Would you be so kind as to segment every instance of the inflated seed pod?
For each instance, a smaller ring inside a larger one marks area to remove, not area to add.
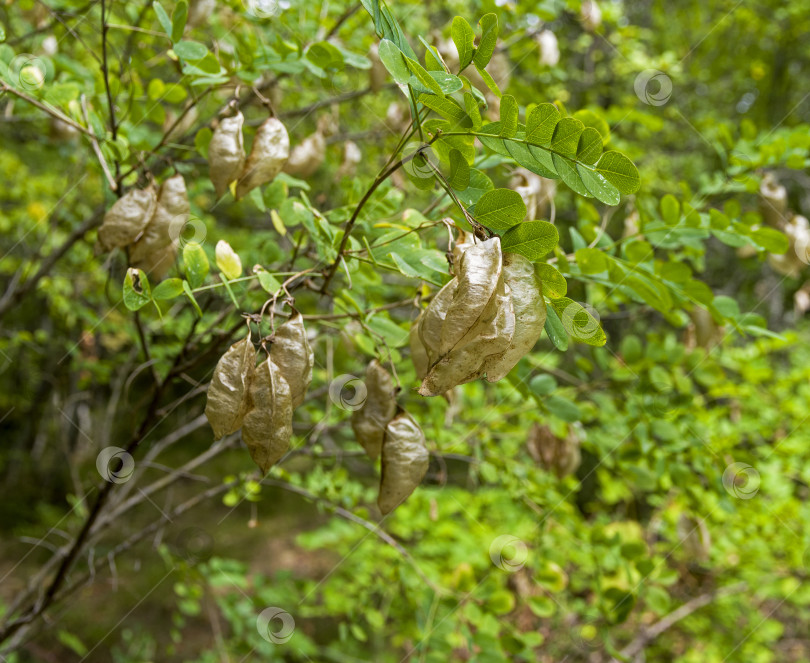
[[[256,368],[250,386],[248,400],[248,409],[242,424],[242,437],[254,461],[265,474],[289,449],[292,433],[293,408],[290,387],[284,378],[281,369],[269,358]]]
[[[316,131],[305,139],[291,151],[288,161],[283,166],[284,172],[293,176],[305,179],[310,177],[318,170],[325,160],[326,144],[326,140],[322,133]]]
[[[299,312],[294,311],[293,315],[275,331],[270,351],[270,357],[278,367],[290,388],[293,407],[298,407],[303,401],[308,388],[312,380],[312,375],[314,360],[314,355],[307,338],[307,333],[303,323],[303,318]]]
[[[378,507],[383,514],[388,514],[410,496],[425,476],[429,465],[429,453],[425,443],[425,436],[421,429],[408,413],[401,411],[387,424],[382,447],[381,478],[378,500]]]
[[[127,246],[137,239],[152,218],[157,204],[157,198],[154,189],[151,185],[141,190],[134,189],[130,191],[117,201],[106,213],[102,224],[98,232],[98,238],[101,248],[106,251]]]
[[[172,236],[172,232],[177,232],[184,226],[188,219],[190,207],[184,179],[178,174],[164,181],[159,190],[156,211],[141,236],[130,248],[130,265],[143,270],[151,277],[158,279],[162,278],[173,264],[177,253],[177,238]]]
[[[452,249],[453,262],[457,271],[462,254],[469,248],[476,244],[475,236],[471,232],[464,231],[460,232],[459,236]]]
[[[240,428],[248,406],[248,392],[255,365],[255,350],[251,339],[247,337],[232,346],[220,359],[215,369],[214,374],[208,389],[205,414],[214,432],[214,436],[217,440],[228,434],[234,433]]]
[[[208,147],[209,177],[214,185],[217,197],[221,197],[228,189],[231,183],[239,178],[245,164],[245,154],[242,131],[244,118],[240,111],[234,117],[222,119],[214,132]]]
[[[411,353],[411,357],[416,373],[418,379],[423,379],[428,372],[429,362],[427,352],[419,336],[419,327],[423,318],[423,314],[421,314],[414,322],[411,327],[409,334],[409,344]]]
[[[258,129],[254,138],[251,152],[246,161],[238,180],[236,194],[237,199],[241,198],[254,188],[270,182],[280,173],[289,156],[290,143],[288,134],[282,122],[275,118],[269,118]]]
[[[532,349],[542,334],[547,314],[545,302],[532,263],[526,258],[518,254],[507,253],[503,254],[503,280],[511,291],[511,297],[515,318],[515,327],[513,336],[509,346],[503,354],[490,356],[484,365],[488,382],[495,382],[506,376],[525,354]]]
[[[557,437],[548,426],[542,426],[536,423],[530,431],[527,441],[528,450],[533,459],[546,470],[554,473],[561,478],[576,471],[581,461],[580,440],[572,428],[565,438]]]
[[[367,368],[365,377],[366,399],[362,407],[352,413],[351,425],[357,440],[365,450],[370,459],[375,460],[380,454],[386,427],[396,413],[395,386],[392,378],[388,371],[374,358]]]
[[[454,278],[439,290],[422,314],[418,329],[418,336],[424,348],[428,361],[428,367],[441,357],[440,347],[441,343],[441,334],[447,311],[452,302],[458,287],[458,280]]]

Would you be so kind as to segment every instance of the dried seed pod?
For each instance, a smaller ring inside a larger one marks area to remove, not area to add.
[[[414,322],[411,327],[409,334],[409,342],[411,354],[411,359],[414,365],[416,373],[418,379],[422,380],[428,372],[429,362],[427,352],[419,336],[419,327],[423,318],[423,314],[421,314]]]
[[[298,407],[303,401],[308,388],[312,380],[312,375],[314,360],[314,355],[307,338],[307,333],[303,323],[303,318],[299,312],[294,311],[293,315],[275,331],[270,351],[270,357],[278,367],[288,384],[290,389],[293,407]]]
[[[228,434],[236,432],[241,426],[248,404],[248,391],[255,366],[255,350],[251,339],[247,337],[232,346],[220,359],[216,367],[208,390],[205,414],[214,432],[214,436],[217,440]]]
[[[421,316],[421,321],[418,327],[418,336],[425,350],[428,360],[428,366],[436,362],[440,357],[441,332],[446,316],[447,311],[455,295],[459,282],[454,278],[439,290]]]
[[[156,208],[157,200],[154,188],[151,185],[141,190],[131,190],[114,204],[105,215],[103,223],[99,229],[98,234],[99,243],[102,249],[106,251],[127,246],[137,239],[152,218]]]
[[[367,368],[365,377],[366,399],[362,408],[353,412],[351,424],[357,440],[365,450],[370,459],[375,460],[380,454],[386,427],[396,413],[395,387],[391,376],[375,358]]]
[[[476,244],[475,236],[470,232],[464,231],[459,233],[459,235],[452,249],[453,262],[457,267],[460,262],[462,254],[469,248]]]
[[[234,117],[222,119],[212,137],[208,147],[209,177],[214,185],[217,197],[221,197],[228,189],[231,183],[239,177],[245,164],[245,152],[243,142],[242,128],[244,121],[243,115],[239,111]]]
[[[269,118],[258,129],[255,135],[251,151],[243,168],[238,180],[236,194],[237,199],[241,198],[254,188],[270,182],[280,173],[289,156],[289,136],[283,124],[277,118]]]
[[[409,497],[425,476],[429,465],[429,453],[425,443],[425,436],[421,429],[408,413],[401,411],[387,425],[382,446],[381,477],[378,505],[382,514],[388,514]]]
[[[786,188],[778,182],[774,176],[770,173],[766,173],[761,183],[759,191],[760,199],[760,209],[762,216],[766,223],[772,227],[782,230],[783,227],[790,215],[787,209],[787,205],[788,201]]]
[[[288,161],[284,164],[283,171],[293,176],[305,179],[310,177],[318,170],[325,160],[326,144],[325,137],[319,132],[315,132],[303,140],[299,145],[295,146],[290,154]]]
[[[541,426],[535,423],[529,434],[527,444],[529,453],[535,461],[548,471],[552,471],[560,478],[575,472],[581,463],[580,441],[574,430],[570,430],[568,435],[564,438],[557,437],[548,426]]]
[[[484,368],[489,382],[495,382],[506,376],[525,354],[531,351],[543,332],[547,312],[540,285],[536,277],[533,264],[523,256],[506,252],[503,257],[503,275],[504,281],[511,291],[511,297],[515,318],[515,327],[514,334],[508,348],[503,354],[490,356],[485,363]]]
[[[172,235],[187,222],[190,209],[185,183],[182,175],[178,174],[165,181],[160,187],[155,213],[141,236],[130,248],[130,265],[143,270],[152,278],[161,279],[174,263],[177,251],[176,237]]]
[[[280,460],[289,448],[292,431],[293,408],[290,387],[282,374],[282,370],[269,358],[256,368],[250,386],[248,398],[248,409],[242,425],[242,437],[254,461],[265,474],[273,465]]]

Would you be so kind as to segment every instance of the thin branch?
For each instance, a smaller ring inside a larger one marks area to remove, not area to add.
[[[36,99],[23,92],[16,89],[5,83],[0,82],[0,92],[7,92],[17,97],[30,104],[89,137],[95,141],[96,137],[94,133],[86,127],[76,122],[56,109],[44,104]]]
[[[118,184],[110,171],[99,145],[96,137],[94,134],[90,134],[90,141],[97,158],[112,191],[119,192]],[[90,124],[85,95],[81,95],[81,105],[85,121]],[[116,164],[116,170],[118,167],[117,162]]]

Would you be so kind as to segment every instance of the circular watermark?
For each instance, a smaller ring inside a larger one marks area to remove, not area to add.
[[[131,477],[134,471],[135,464],[132,455],[125,450],[119,447],[112,446],[104,448],[98,455],[96,461],[97,470],[104,480],[116,484],[122,484],[127,482]]]
[[[362,408],[367,398],[367,389],[365,383],[359,378],[353,375],[347,374],[343,374],[334,379],[330,384],[329,389],[329,395],[332,402],[338,407],[345,410],[355,411]]]
[[[242,0],[242,3],[248,13],[252,16],[263,19],[276,17],[285,9],[289,8],[290,4],[288,0]]]
[[[737,498],[746,500],[754,497],[758,492],[760,485],[760,476],[758,471],[749,464],[741,462],[734,462],[727,467],[723,473],[722,482],[725,489],[729,494]]]
[[[512,573],[516,572],[523,568],[528,557],[528,548],[524,542],[517,537],[510,535],[502,535],[495,538],[492,542],[489,549],[490,558],[493,564],[500,569],[507,572]]]
[[[403,168],[412,179],[425,182],[432,181],[439,169],[438,161],[429,144],[417,141],[413,141],[405,145],[402,155],[403,161]]]
[[[214,540],[210,533],[204,529],[196,526],[191,526],[182,530],[177,534],[172,543],[172,550],[175,555],[184,559],[189,563],[194,564],[206,561],[210,559],[213,553]]]
[[[29,54],[21,54],[16,56],[9,62],[8,71],[9,79],[22,89],[29,91],[33,91],[42,88],[48,80],[48,65],[44,58]]]
[[[595,651],[601,647],[600,635],[598,625],[595,620],[588,620],[572,625],[569,631],[569,635],[574,648],[580,652],[585,653]]]
[[[647,69],[638,74],[634,82],[634,89],[637,96],[642,102],[652,106],[661,106],[667,103],[671,97],[673,88],[672,80],[667,74],[655,69]]]
[[[581,303],[573,302],[565,308],[560,316],[561,321],[568,335],[577,340],[584,341],[591,338],[600,332],[600,320],[598,311],[593,307],[586,303]]]
[[[257,629],[261,637],[269,642],[277,644],[284,644],[290,640],[295,630],[295,622],[293,616],[281,608],[275,607],[268,607],[261,612],[257,619]]]
[[[207,235],[207,228],[204,222],[200,219],[192,215],[184,214],[174,216],[170,221],[168,231],[173,244],[181,248],[188,244],[193,243],[201,245],[204,243]]]

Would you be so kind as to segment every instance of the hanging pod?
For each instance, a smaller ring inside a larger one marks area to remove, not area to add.
[[[511,292],[511,299],[515,317],[515,329],[510,344],[503,354],[489,356],[484,366],[488,382],[495,382],[506,376],[524,355],[530,352],[542,334],[547,314],[545,302],[535,273],[534,266],[527,258],[518,254],[505,253],[503,257],[503,280]]]
[[[255,366],[256,352],[249,336],[230,347],[218,362],[208,389],[205,414],[214,432],[214,436],[217,440],[240,429],[248,404],[248,391]]]
[[[214,132],[208,147],[209,177],[214,185],[217,197],[221,197],[228,189],[231,183],[239,178],[245,163],[245,154],[242,131],[244,118],[240,111],[234,117],[222,119]]]
[[[116,202],[106,213],[102,224],[98,232],[99,244],[104,251],[109,251],[115,248],[122,248],[132,243],[143,231],[152,218],[156,208],[157,200],[154,188],[151,185],[144,189],[135,189],[131,190]]]
[[[310,177],[318,170],[325,160],[327,146],[325,137],[320,131],[316,131],[295,147],[290,154],[289,159],[283,167],[284,172],[295,177],[306,179]]]
[[[177,252],[177,237],[188,220],[190,208],[186,187],[182,175],[178,174],[164,181],[159,190],[155,212],[140,238],[130,248],[130,266],[144,270],[151,278],[160,279],[165,275],[174,263]]]
[[[426,349],[421,340],[419,334],[419,328],[424,316],[421,313],[411,326],[409,334],[409,345],[411,353],[411,359],[414,365],[417,378],[421,381],[427,373],[429,365],[428,355]]]
[[[303,403],[305,395],[312,379],[314,356],[308,341],[302,315],[295,310],[288,321],[278,327],[274,333],[269,356],[280,370],[290,389],[293,407],[297,407]]]
[[[280,173],[289,156],[290,143],[288,134],[282,122],[275,118],[269,118],[257,129],[250,154],[238,179],[236,194],[237,199],[241,198],[254,188],[270,182]]]
[[[382,448],[381,471],[381,479],[377,506],[384,515],[391,512],[413,493],[426,474],[429,464],[429,453],[425,443],[425,437],[420,427],[406,411],[400,411],[386,426]]]
[[[361,408],[352,413],[351,425],[357,440],[365,450],[370,459],[375,460],[380,454],[386,427],[396,413],[395,387],[391,375],[375,358],[367,367],[365,378],[366,399]]]
[[[265,474],[289,449],[292,432],[293,407],[290,386],[283,376],[281,369],[269,358],[256,368],[250,386],[248,398],[248,407],[242,426],[242,437],[253,460]]]

